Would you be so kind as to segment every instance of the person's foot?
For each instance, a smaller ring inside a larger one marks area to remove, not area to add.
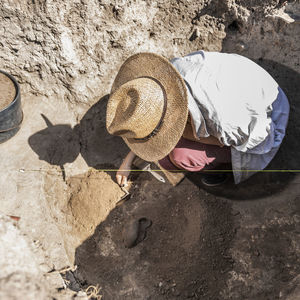
[[[228,174],[224,173],[216,174],[214,174],[204,173],[201,179],[202,184],[206,185],[207,186],[218,186],[226,182],[228,178]]]

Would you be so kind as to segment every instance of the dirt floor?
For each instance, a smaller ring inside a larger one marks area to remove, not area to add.
[[[159,182],[149,174],[137,172],[132,174],[131,198],[119,207],[115,205],[124,194],[115,182],[115,172],[109,170],[116,169],[127,150],[120,139],[109,135],[105,130],[104,108],[108,97],[104,97],[92,106],[74,128],[63,124],[55,125],[48,123],[47,127],[29,137],[29,144],[41,159],[58,166],[72,161],[80,154],[92,168],[87,172],[69,176],[64,180],[64,169],[57,169],[58,180],[53,188],[53,173],[48,175],[44,186],[54,215],[59,216],[56,210],[62,211],[61,218],[56,221],[64,237],[65,248],[77,267],[76,271],[67,275],[71,279],[69,287],[75,290],[84,289],[91,285],[100,286],[103,299],[271,299],[295,299],[299,296],[297,285],[300,268],[300,239],[299,174],[294,172],[275,172],[271,170],[298,170],[300,163],[294,145],[298,145],[299,127],[293,104],[291,114],[290,131],[278,154],[266,172],[255,175],[246,182],[236,186],[231,179],[219,188],[207,188],[201,185],[199,174],[191,174],[177,187]],[[299,88],[296,83],[300,76],[282,65],[268,61],[260,61],[268,70],[276,75],[294,103],[298,103]],[[147,231],[146,239],[133,248],[126,248],[123,241],[124,231],[129,230],[128,222],[145,217],[152,221],[152,225]],[[61,144],[58,137],[65,141]]]
[[[76,250],[75,263],[78,267],[74,274],[80,285],[85,286],[92,284],[101,286],[104,299],[260,299],[281,299],[293,292],[296,287],[292,282],[299,280],[300,262],[299,252],[300,242],[300,217],[299,196],[285,190],[283,185],[278,184],[276,194],[272,192],[273,184],[261,183],[254,179],[250,187],[261,193],[260,198],[232,200],[215,194],[235,193],[236,198],[246,196],[249,186],[245,185],[236,190],[231,182],[222,187],[207,192],[203,187],[198,188],[194,183],[199,182],[199,176],[194,175],[175,188],[159,182],[148,174],[143,173],[138,176],[133,186],[131,199],[111,211],[105,220],[95,230]],[[147,231],[146,239],[132,248],[126,248],[123,241],[123,232],[129,229],[128,222],[133,219],[137,219],[145,217],[152,221],[152,225]],[[292,181],[290,188],[300,183],[299,178]]]
[[[300,299],[300,140],[300,51],[297,37],[300,33],[300,1],[269,0],[265,1],[216,1],[212,0],[194,1],[67,1],[63,3],[55,0],[46,2],[37,0],[32,2],[0,3],[1,23],[0,68],[9,71],[17,78],[21,86],[24,121],[18,134],[0,146],[0,183],[1,215],[19,216],[19,222],[5,227],[17,226],[20,235],[26,237],[28,248],[36,276],[30,285],[22,284],[29,275],[18,268],[11,273],[0,272],[0,292],[18,290],[18,295],[33,299],[28,292],[37,282],[35,292],[42,291],[43,299],[89,299],[85,289],[92,285],[101,288],[97,297],[105,300],[134,299],[289,300]],[[115,171],[129,150],[120,138],[109,135],[105,127],[105,111],[111,84],[121,63],[131,54],[141,51],[156,52],[170,59],[199,49],[239,53],[253,60],[270,72],[288,96],[291,108],[287,134],[280,150],[266,171],[255,175],[240,185],[233,185],[232,177],[221,187],[209,188],[202,185],[199,174],[188,174],[182,183],[176,187],[161,183],[146,172],[133,172],[131,177],[130,198],[118,206],[124,193],[115,182]],[[142,218],[151,219],[151,226],[145,230],[146,238],[130,249],[125,246],[124,239],[130,232],[132,222]],[[4,231],[0,225],[0,240]],[[0,251],[6,251],[2,243]]]
[[[278,154],[266,171],[255,175],[246,182],[236,186],[231,180],[219,188],[206,188],[200,184],[200,174],[189,174],[183,182],[175,188],[168,183],[162,184],[148,174],[134,173],[131,199],[112,210],[112,203],[106,204],[111,210],[99,225],[94,220],[94,213],[90,214],[90,223],[95,225],[87,238],[76,248],[75,263],[78,267],[74,275],[79,286],[101,285],[104,299],[215,299],[296,299],[300,297],[298,285],[300,270],[300,196],[299,191],[300,178],[297,172],[292,172],[300,169],[300,163],[297,149],[300,124],[297,113],[300,92],[298,83],[300,75],[291,69],[272,61],[258,60],[257,62],[269,71],[286,91],[292,104],[288,134]],[[106,145],[102,158],[117,162],[117,158],[122,152],[116,153],[113,149],[124,151],[122,141],[108,135],[103,129],[104,125],[103,108],[108,98],[103,98],[86,113],[77,128],[83,156],[92,166],[93,150],[96,145]],[[129,229],[128,222],[144,217],[152,220],[152,225],[147,231],[146,239],[133,248],[126,248],[123,241],[123,232]],[[81,186],[90,185],[87,194],[78,193],[78,198],[83,197],[81,211],[91,201],[90,210],[97,206],[93,202],[103,203],[98,184],[92,181],[97,179],[97,172],[81,174]],[[94,167],[100,169],[114,169],[118,165],[103,163]],[[113,180],[116,172],[106,172]],[[104,189],[110,194],[111,188],[107,184]]]

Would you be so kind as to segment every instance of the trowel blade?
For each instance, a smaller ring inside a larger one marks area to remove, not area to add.
[[[160,175],[156,172],[152,170],[150,164],[148,164],[143,170],[147,171],[152,175],[158,180],[163,183],[165,183],[165,179]]]

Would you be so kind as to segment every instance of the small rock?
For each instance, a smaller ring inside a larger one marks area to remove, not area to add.
[[[189,39],[190,41],[194,41],[196,38],[200,37],[200,32],[199,28],[196,28],[193,32]]]
[[[240,42],[241,43],[237,43],[236,46],[236,50],[240,52],[244,51],[246,47],[244,43]]]

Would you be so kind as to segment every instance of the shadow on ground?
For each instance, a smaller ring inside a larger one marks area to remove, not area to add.
[[[47,117],[42,114],[40,115],[45,121],[47,127],[29,137],[28,142],[34,152],[38,154],[39,159],[46,161],[50,164],[59,166],[63,169],[63,164],[74,162],[80,152],[88,166],[96,168],[115,169],[119,166],[121,161],[129,150],[121,138],[110,135],[106,130],[105,121],[106,106],[109,95],[105,95],[98,102],[91,106],[79,123],[73,128],[67,124],[63,124],[53,125]]]
[[[79,137],[81,148],[81,154],[89,166],[94,167],[108,164],[118,166],[120,162],[128,152],[128,148],[120,137],[110,135],[106,129],[106,107],[109,96],[108,94],[100,99],[98,102],[91,106],[75,129],[79,133]]]
[[[174,189],[171,185],[161,183],[148,174],[143,172],[136,181],[132,191],[132,197],[121,206],[114,208],[103,222],[98,225],[92,235],[76,248],[75,257],[76,270],[74,276],[83,288],[93,285],[102,286],[101,293],[106,300],[128,299],[132,300],[145,299],[202,299],[225,300],[254,299],[258,300],[273,299],[297,299],[296,283],[300,279],[299,232],[299,220],[300,216],[299,197],[276,197],[259,201],[238,202],[225,200],[199,189],[191,182],[186,180]],[[147,231],[146,239],[133,248],[126,248],[123,241],[123,232],[129,231],[128,222],[143,217],[152,220],[152,225]]]
[[[104,222],[97,227],[93,235],[81,244],[76,250],[76,256],[75,263],[78,267],[75,276],[83,286],[100,284],[102,288],[104,299],[181,299],[192,298],[219,299],[219,293],[226,287],[226,281],[233,262],[228,251],[235,232],[230,204],[223,201],[216,200],[214,196],[205,196],[190,182],[179,186],[175,189],[169,184],[160,183],[148,174],[144,173],[139,176],[133,189],[131,199],[124,204],[112,210]],[[152,226],[148,229],[146,239],[134,248],[125,248],[122,238],[123,228],[127,229],[126,224],[133,218],[138,219],[144,216],[152,221]]]

